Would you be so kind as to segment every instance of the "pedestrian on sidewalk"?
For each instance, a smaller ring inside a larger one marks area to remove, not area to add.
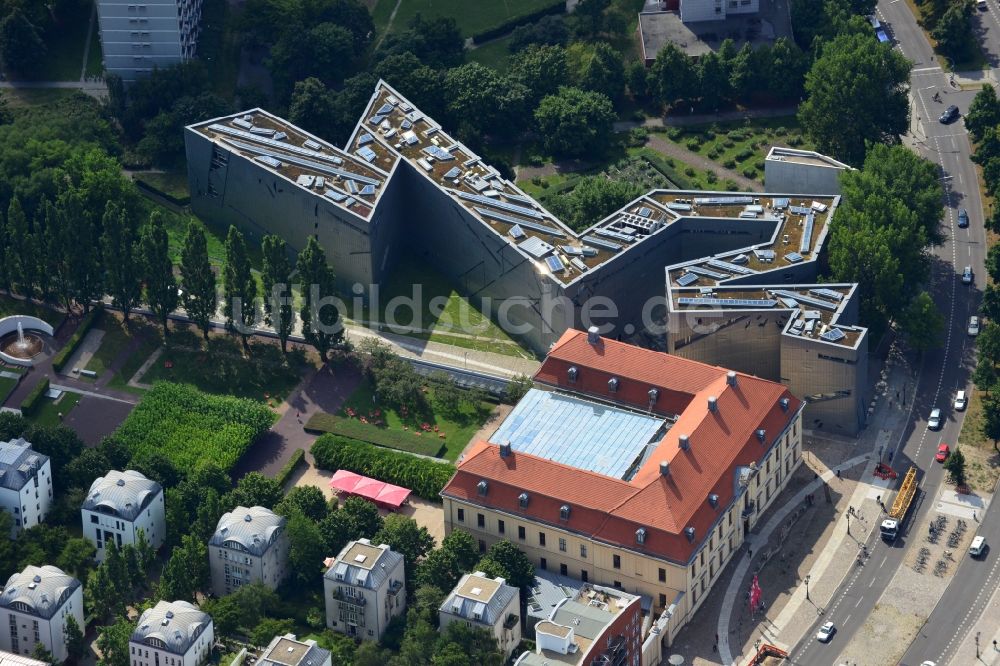
[[[838,469],[836,471],[836,476],[839,480],[841,477],[841,471],[842,470]]]

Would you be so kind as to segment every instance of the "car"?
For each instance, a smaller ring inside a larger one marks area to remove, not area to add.
[[[986,0],[977,0],[977,8],[981,11],[987,11],[988,9],[988,5]]]
[[[936,666],[936,663],[928,660],[921,663],[920,666]]]
[[[941,409],[935,407],[931,412],[928,421],[927,427],[931,430],[937,430],[941,428],[942,424],[942,416]]]
[[[977,336],[980,329],[979,316],[971,316],[969,322],[968,329],[967,331],[969,336]]]
[[[939,446],[937,452],[935,456],[935,461],[943,463],[947,459],[950,454],[950,446],[946,443],[942,442]]]
[[[970,546],[969,552],[971,557],[977,558],[983,555],[986,549],[985,537],[981,535],[977,535],[973,540]]]
[[[958,214],[958,228],[967,228],[969,225],[969,218],[967,210],[961,207]]]
[[[817,640],[822,643],[826,643],[830,641],[832,637],[836,632],[836,628],[833,622],[826,622],[821,626],[816,635]]]
[[[956,394],[953,407],[957,411],[963,411],[966,409],[968,401],[967,395],[965,390],[959,390]]]
[[[971,266],[966,266],[963,270],[962,279],[962,283],[967,285],[973,283],[973,275]]]
[[[957,106],[951,105],[943,112],[939,118],[939,122],[943,124],[948,124],[952,122],[958,118],[959,114],[959,110]]]

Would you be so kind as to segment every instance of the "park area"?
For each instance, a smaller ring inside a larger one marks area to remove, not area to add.
[[[372,14],[378,32],[404,30],[418,13],[423,19],[440,18],[454,18],[463,36],[468,37],[558,4],[563,4],[562,0],[505,0],[501,2],[470,2],[466,0],[379,0]],[[395,17],[390,20],[395,9]]]

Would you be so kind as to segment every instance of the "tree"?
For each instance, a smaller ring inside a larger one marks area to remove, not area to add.
[[[922,291],[913,300],[902,315],[901,325],[911,348],[920,353],[939,347],[942,343],[945,326],[944,317],[927,291]]]
[[[281,500],[283,495],[281,487],[277,480],[265,476],[259,472],[250,472],[240,479],[235,488],[229,495],[229,504],[236,506],[250,507],[259,506],[272,510]]]
[[[572,228],[581,231],[607,216],[642,194],[645,190],[637,183],[610,179],[598,175],[581,178],[570,194],[551,200],[549,205],[551,210]]]
[[[310,236],[306,246],[298,256],[297,264],[302,302],[300,313],[303,335],[306,341],[316,349],[322,359],[326,359],[328,353],[343,337],[343,327],[340,321],[340,314],[335,302],[335,275],[327,263],[325,253],[315,237]]]
[[[721,104],[728,100],[731,94],[730,76],[727,64],[718,52],[710,52],[700,57],[698,62],[697,71],[702,106],[707,109],[717,110]]]
[[[535,119],[547,149],[562,155],[577,155],[598,153],[604,150],[610,138],[615,117],[614,109],[610,99],[599,93],[584,91],[577,88],[562,87],[557,94],[543,98],[535,112]]]
[[[385,518],[382,528],[375,535],[372,542],[389,545],[394,551],[403,554],[407,580],[411,589],[416,587],[414,576],[417,562],[427,554],[435,545],[434,539],[425,526],[420,526],[410,517],[392,513]]]
[[[124,209],[109,201],[102,222],[103,231],[101,243],[106,274],[105,284],[112,297],[114,305],[122,310],[126,326],[129,324],[130,313],[139,303],[142,292],[142,269],[137,244],[136,231]]]
[[[697,87],[698,76],[692,60],[670,41],[661,48],[650,70],[650,86],[653,93],[663,105],[669,107],[679,100],[688,98]]]
[[[504,393],[504,401],[510,404],[515,404],[521,400],[533,386],[533,382],[531,378],[525,375],[521,374],[515,376],[509,380]]]
[[[268,235],[262,239],[263,270],[262,270],[265,322],[274,329],[280,341],[283,353],[287,351],[287,340],[292,331],[294,323],[291,288],[289,283],[292,267],[288,257],[288,250],[285,241],[278,236]]]
[[[526,590],[532,585],[535,577],[535,568],[524,553],[508,540],[494,542],[476,568],[489,574],[494,573],[505,578],[507,584]]]
[[[100,652],[103,658],[97,663],[101,666],[129,666],[129,642],[135,627],[127,618],[118,617],[113,624],[104,626],[96,641],[97,648]]]
[[[995,395],[984,402],[984,416],[983,435],[994,442],[995,450],[1000,451],[1000,399]]]
[[[965,484],[965,457],[957,446],[950,454],[944,463],[944,468],[949,474],[951,481],[956,485],[960,486]]]
[[[985,358],[995,366],[1000,360],[1000,324],[991,321],[984,326],[981,331],[976,344],[978,349],[980,358]]]
[[[30,249],[25,242],[29,234],[28,222],[19,197],[16,195],[11,198],[8,206],[5,230],[5,239],[7,243],[5,250],[4,261],[9,263],[12,268],[12,281],[17,283],[22,294],[31,297],[31,285],[27,283],[33,270],[33,264],[36,258],[26,254]]]
[[[378,51],[379,55],[399,54],[405,52],[411,52],[422,62],[434,68],[454,67],[460,65],[464,58],[465,41],[455,19],[451,17],[433,17],[427,20],[418,12],[409,22],[407,30],[387,36]]]
[[[71,612],[67,616],[64,631],[64,635],[67,651],[67,661],[74,663],[82,658],[87,647],[82,630]]]
[[[450,553],[454,556],[459,567],[464,571],[470,571],[480,556],[477,543],[470,533],[464,530],[459,529],[455,529],[442,540],[442,549]]]
[[[439,586],[443,588],[452,589],[458,584],[461,576],[464,572],[453,553],[443,548],[432,550],[419,564],[415,572],[414,578],[416,586]]]
[[[577,42],[570,45],[566,50],[567,65],[574,85],[582,89],[600,93],[612,100],[620,99],[624,92],[624,67],[622,63],[622,55],[605,42],[592,43]]]
[[[295,83],[289,107],[289,119],[296,125],[310,132],[321,133],[335,123],[334,119],[337,112],[337,100],[334,95],[320,79],[314,77],[310,77]]]
[[[89,540],[82,538],[71,538],[66,541],[56,561],[57,566],[64,571],[82,581],[87,580],[87,574],[93,565],[96,548]]]
[[[980,313],[987,318],[993,320],[1000,320],[1000,288],[993,284],[987,284],[983,294],[983,299],[980,308]]]
[[[293,487],[275,507],[275,512],[290,518],[296,510],[309,519],[318,522],[327,516],[328,508],[324,494],[318,487],[310,485]]]
[[[950,3],[948,8],[942,15],[930,34],[936,42],[939,51],[954,61],[964,62],[969,58],[976,43],[977,38],[973,31],[973,17],[974,9],[972,0],[960,0]]]
[[[290,619],[285,619],[265,618],[258,623],[249,633],[250,643],[255,646],[262,647],[267,646],[275,636],[282,636],[286,634],[294,632],[295,626],[295,622]]]
[[[22,76],[29,77],[35,73],[43,60],[47,49],[39,30],[29,19],[20,8],[15,7],[0,23],[0,62],[8,71]]]
[[[188,316],[200,329],[207,342],[212,318],[216,312],[216,279],[208,257],[206,240],[203,229],[193,219],[189,224],[182,251],[180,268],[184,307]]]
[[[332,22],[325,22],[304,30],[288,30],[271,49],[267,64],[283,99],[291,89],[291,84],[311,76],[323,78],[335,85],[341,84],[345,73],[352,73],[354,61],[357,55],[354,49],[353,37],[349,30]]]
[[[298,584],[302,586],[311,587],[318,585],[321,580],[323,562],[326,555],[322,533],[316,522],[308,518],[298,511],[293,511],[289,517],[286,526],[286,531],[290,542],[289,559],[290,569],[294,574]]]
[[[356,497],[349,497],[338,510],[331,512],[320,522],[320,526],[327,554],[336,554],[351,540],[359,538],[371,538],[381,529],[383,521],[376,506],[372,503],[364,499]]]
[[[984,84],[979,92],[975,96],[963,118],[966,129],[975,142],[981,141],[987,128],[994,128],[1000,125],[1000,100],[998,100],[995,88],[989,84]]]
[[[988,274],[994,282],[1000,280],[1000,246],[994,245],[989,248],[986,259],[985,266]]]
[[[806,77],[805,88],[808,97],[799,108],[799,120],[805,130],[816,143],[819,150],[855,165],[862,163],[866,143],[896,143],[909,125],[909,106],[908,97],[910,62],[888,44],[879,44],[868,35],[847,34],[837,37],[824,45]]]
[[[73,298],[85,313],[89,312],[92,302],[102,297],[104,290],[104,270],[101,253],[99,249],[98,222],[92,215],[88,214],[89,206],[87,199],[81,192],[71,191],[60,197],[63,223],[68,230],[68,238],[63,245],[65,253],[63,261],[67,268],[69,291]]]
[[[540,45],[531,45],[513,56],[509,67],[511,78],[525,86],[531,93],[531,104],[536,105],[544,96],[553,94],[566,83],[569,71],[566,50],[560,46]]]
[[[39,641],[35,643],[31,656],[33,659],[51,664],[57,663],[51,652],[48,650],[43,642]]]
[[[121,614],[119,611],[124,611],[123,590],[120,590],[105,561],[90,575],[86,589],[91,599],[91,606],[96,617],[100,619]]]
[[[569,33],[563,16],[547,15],[533,23],[529,23],[518,26],[511,33],[511,38],[509,44],[509,51],[515,53],[533,44],[546,45],[565,45],[569,39]]]
[[[207,587],[210,577],[206,542],[197,539],[192,535],[184,535],[180,546],[175,547],[162,573],[157,591],[159,599],[194,601],[196,592]]]
[[[156,210],[151,213],[148,224],[143,228],[140,241],[141,258],[145,287],[146,301],[162,325],[165,339],[168,334],[168,317],[177,308],[179,301],[178,286],[173,274],[173,265],[169,251],[169,240],[160,211]]]
[[[252,275],[249,255],[243,234],[234,226],[230,226],[225,244],[226,258],[223,276],[223,290],[224,294],[223,311],[226,318],[227,330],[241,334],[244,349],[248,350],[248,338],[258,320],[257,293],[257,285]]]

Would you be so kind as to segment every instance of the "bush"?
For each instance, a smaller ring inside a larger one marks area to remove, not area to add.
[[[684,174],[689,177],[695,177],[697,172],[694,168],[689,166],[684,169]]]
[[[728,169],[734,169],[736,166],[736,162],[734,159],[730,158],[726,160],[725,160],[723,164],[724,167]]]
[[[507,34],[520,26],[532,23],[546,16],[564,13],[566,8],[566,3],[562,0],[551,0],[547,5],[531,13],[509,19],[494,27],[475,33],[472,37],[472,42],[477,45],[482,43]]]
[[[787,142],[790,147],[797,147],[803,145],[803,140],[801,136],[788,137]]]
[[[22,414],[26,416],[30,416],[34,414],[41,405],[45,395],[49,388],[50,384],[50,378],[46,377],[41,380],[23,400],[20,407]]]
[[[706,155],[709,159],[716,160],[721,155],[721,151],[717,148],[713,148],[713,149],[709,151]]]
[[[741,162],[749,159],[754,157],[755,153],[753,149],[747,148],[740,151],[735,155],[735,159]]]
[[[207,394],[189,385],[160,382],[147,392],[139,404],[117,430],[115,435],[135,455],[161,453],[180,470],[188,472],[212,461],[228,472],[255,440],[269,429],[275,417],[274,413],[261,403],[248,399]]]
[[[629,146],[640,147],[644,145],[648,139],[649,133],[647,129],[643,127],[632,128],[629,132],[628,139]]]
[[[691,151],[696,152],[700,150],[702,143],[701,139],[697,137],[689,138],[685,143],[686,147]]]
[[[318,438],[311,449],[318,468],[330,471],[344,469],[409,488],[418,496],[436,502],[441,502],[440,493],[455,472],[455,466],[388,450],[345,437],[327,434]]]
[[[731,180],[727,179],[724,184],[725,190],[731,192],[735,191],[739,191],[740,189],[739,185],[735,182]]]
[[[706,170],[705,173],[706,181],[709,183],[715,183],[718,179],[717,175],[712,170]]]
[[[293,452],[292,456],[281,469],[274,478],[283,489],[289,479],[296,470],[305,460],[305,451],[302,449],[297,449]]]
[[[742,170],[743,176],[751,179],[755,178],[757,173],[754,167],[747,167]]]
[[[758,171],[763,172],[765,169],[765,160],[761,159],[754,162],[753,167]]]
[[[103,308],[100,305],[89,312],[83,319],[77,329],[60,351],[56,353],[53,359],[53,369],[57,372],[61,373],[69,359],[77,349],[88,332],[95,322],[97,317],[103,312]]]
[[[417,436],[414,432],[381,428],[355,419],[322,413],[317,413],[310,417],[304,427],[308,431],[318,433],[329,433],[387,448],[434,457],[439,456],[444,443],[436,438],[436,433],[431,433],[427,436]]]

